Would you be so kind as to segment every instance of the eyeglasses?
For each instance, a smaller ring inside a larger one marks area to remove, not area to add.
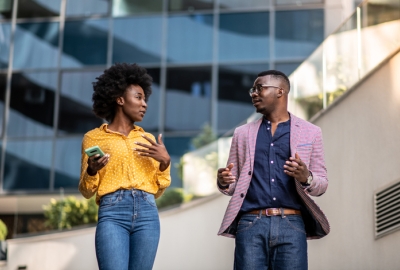
[[[260,94],[263,89],[266,88],[271,87],[275,88],[282,89],[281,87],[277,87],[277,86],[261,84],[258,84],[253,87],[249,89],[249,94],[251,97],[253,93]]]

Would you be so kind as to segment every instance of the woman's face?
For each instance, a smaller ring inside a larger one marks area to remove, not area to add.
[[[122,105],[122,110],[123,114],[129,118],[132,122],[138,122],[142,121],[147,109],[147,104],[145,101],[145,95],[143,89],[138,85],[130,85],[126,90],[123,96],[116,101],[121,107]]]

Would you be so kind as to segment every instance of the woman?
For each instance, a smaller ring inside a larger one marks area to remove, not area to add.
[[[158,213],[155,201],[170,184],[170,157],[159,134],[157,143],[154,137],[135,124],[143,119],[147,109],[147,101],[151,93],[151,85],[152,79],[145,69],[135,64],[124,64],[114,64],[93,82],[94,89],[93,98],[93,111],[99,117],[104,119],[108,122],[86,133],[82,142],[82,158],[79,190],[85,198],[89,198],[96,194],[96,200],[99,205],[99,213],[95,239],[96,253],[99,269],[152,269],[159,241],[160,228]],[[101,158],[99,154],[90,157],[86,155],[84,150],[97,145],[105,153]]]

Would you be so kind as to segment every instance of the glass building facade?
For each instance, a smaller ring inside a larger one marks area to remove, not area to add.
[[[258,72],[269,69],[279,69],[289,75],[324,39],[324,0],[318,0],[168,0],[1,0],[0,5],[0,195],[24,193],[53,193],[62,188],[68,192],[77,192],[80,169],[81,141],[84,133],[102,124],[102,120],[95,117],[91,109],[92,83],[107,67],[117,62],[137,63],[147,68],[154,80],[153,91],[144,121],[137,124],[153,134],[163,133],[164,141],[175,164],[184,153],[191,150],[191,139],[199,134],[205,124],[209,124],[218,136],[225,134],[241,123],[254,112],[248,92]],[[176,172],[173,170],[173,185],[177,185]]]

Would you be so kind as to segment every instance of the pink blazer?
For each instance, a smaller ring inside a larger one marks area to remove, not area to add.
[[[305,223],[306,231],[308,239],[316,239],[321,238],[329,233],[330,229],[329,223],[326,217],[322,211],[309,196],[321,196],[326,190],[328,185],[327,172],[325,165],[322,138],[322,133],[320,128],[291,114],[291,123],[290,142],[291,154],[294,158],[296,151],[313,175],[313,180],[310,186],[306,189],[295,179],[297,191],[305,206],[306,210],[302,212],[303,219]],[[263,118],[236,128],[233,137],[227,164],[233,163],[232,174],[236,177],[237,181],[225,189],[219,189],[222,193],[232,197],[229,203],[222,222],[218,235],[230,237],[235,237],[237,220],[236,219],[238,213],[242,205],[251,181],[253,169],[257,133]]]

